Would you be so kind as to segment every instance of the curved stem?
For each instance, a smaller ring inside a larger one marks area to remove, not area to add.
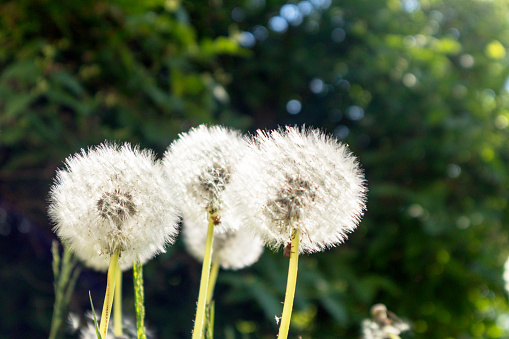
[[[105,339],[107,338],[107,333],[109,320],[111,313],[111,311],[115,289],[115,284],[117,272],[118,260],[120,252],[121,250],[117,249],[110,259],[107,277],[107,283],[105,297],[103,305],[102,314],[100,324],[100,333],[102,338]]]
[[[114,333],[116,337],[120,337],[123,333],[122,328],[122,271],[117,264],[117,271],[115,288],[114,309]]]
[[[297,276],[298,268],[299,245],[300,241],[300,231],[295,229],[294,229],[292,234],[291,241],[291,247],[289,267],[288,275],[287,280],[287,285],[282,316],[281,321],[278,337],[278,339],[286,339],[288,335],[293,307]]]
[[[195,321],[192,339],[198,339],[203,337],[203,333],[206,307],[206,300],[210,274],[212,248],[214,236],[214,219],[216,215],[215,213],[208,212],[208,226],[205,250],[204,258],[202,268],[200,287]]]

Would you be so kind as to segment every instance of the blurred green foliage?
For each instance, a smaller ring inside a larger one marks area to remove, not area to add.
[[[213,95],[228,80],[216,58],[221,54],[241,55],[246,53],[233,38],[198,39],[183,7],[166,9],[164,1],[139,2],[133,1],[110,2],[97,0],[89,1],[72,1],[64,5],[55,1],[35,1],[11,1],[1,5],[0,64],[0,111],[0,141],[7,154],[2,164],[4,171],[44,164],[52,160],[60,161],[73,150],[99,143],[105,139],[126,140],[161,150],[182,130],[203,122],[223,122],[244,127],[245,123],[218,116],[222,98]]]
[[[358,229],[343,246],[301,259],[291,335],[307,338],[353,338],[359,336],[359,325],[373,303],[384,302],[393,312],[412,322],[416,338],[500,338],[509,336],[509,310],[501,276],[503,263],[509,255],[508,234],[509,95],[507,89],[509,32],[508,5],[505,1],[323,0],[292,2],[273,0],[220,1],[73,1],[27,0],[0,4],[0,197],[18,206],[41,224],[47,237],[52,233],[44,214],[44,193],[31,194],[24,173],[41,173],[39,182],[28,182],[46,192],[55,167],[69,154],[105,139],[128,140],[161,152],[178,133],[203,122],[224,124],[239,128],[273,128],[280,124],[304,124],[323,128],[349,144],[365,170],[369,188],[368,210]],[[274,317],[281,314],[288,263],[281,253],[267,252],[254,267],[238,272],[220,272],[216,294],[216,338],[274,338],[277,326]],[[189,257],[179,241],[170,251],[149,263],[145,271],[147,322],[163,338],[189,338],[199,282],[199,264]],[[5,327],[20,336],[43,337],[51,317],[27,319],[30,313],[9,314]],[[83,312],[88,305],[87,288],[100,295],[104,277],[84,272],[77,286],[72,311]],[[34,290],[38,301],[24,306],[51,313],[52,293]],[[33,262],[19,257],[0,266],[3,279],[10,277],[8,269],[29,270]],[[6,305],[14,305],[15,288],[32,290],[24,285],[10,284],[5,294]],[[48,262],[48,282],[52,273]]]

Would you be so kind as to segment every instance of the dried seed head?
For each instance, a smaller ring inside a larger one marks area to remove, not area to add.
[[[169,184],[160,163],[156,162],[154,154],[150,151],[133,148],[128,144],[118,145],[106,143],[66,158],[66,169],[58,170],[55,181],[50,193],[49,216],[55,224],[55,231],[62,241],[68,244],[78,257],[87,265],[100,270],[107,269],[110,255],[120,248],[121,252],[119,263],[122,268],[132,267],[133,260],[145,261],[164,250],[165,245],[172,242],[178,231],[177,226],[178,218],[172,197],[168,190]]]
[[[218,126],[209,127],[202,125],[186,133],[182,133],[177,140],[170,145],[164,155],[163,162],[168,177],[172,178],[175,184],[171,189],[175,197],[179,197],[180,201],[179,207],[182,213],[196,220],[201,220],[207,225],[207,211],[220,214],[223,207],[222,193],[229,183],[235,165],[244,155],[247,145],[246,140],[238,132]],[[219,224],[219,228],[225,229]]]
[[[290,238],[293,229],[298,229],[302,234],[300,248],[300,252],[315,252],[342,243],[350,232],[356,228],[365,208],[365,196],[366,190],[364,176],[356,159],[343,144],[317,130],[287,127],[286,129],[269,132],[258,131],[245,157],[238,164],[224,193],[225,213],[222,218],[227,222],[231,219],[241,220],[243,225],[259,235],[261,239],[274,248],[286,245]]]

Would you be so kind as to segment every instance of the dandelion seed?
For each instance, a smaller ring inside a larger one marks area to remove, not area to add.
[[[79,330],[81,321],[78,315],[72,312],[70,312],[68,316],[68,320],[69,330],[71,333],[74,333]]]
[[[128,144],[118,145],[105,143],[96,147],[67,158],[65,162],[66,168],[58,171],[50,195],[49,215],[55,224],[55,231],[62,241],[68,244],[75,254],[89,266],[104,270],[108,267],[110,256],[118,249],[120,253],[119,263],[121,267],[130,267],[135,259],[145,261],[164,250],[165,245],[172,242],[178,231],[177,226],[178,219],[163,171],[162,166],[156,162],[154,154],[150,151],[133,148]]]

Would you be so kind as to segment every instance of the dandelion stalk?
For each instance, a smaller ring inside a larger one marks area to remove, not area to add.
[[[117,265],[117,270],[115,288],[115,292],[116,298],[114,298],[114,333],[116,337],[122,336],[123,333],[122,328],[122,271],[119,265]]]
[[[146,335],[144,321],[145,316],[144,299],[143,274],[143,265],[138,261],[133,262],[133,275],[135,295],[135,308],[136,312],[137,334],[137,339],[146,339]]]
[[[218,262],[214,262],[211,267],[210,274],[209,282],[207,290],[207,297],[206,301],[207,305],[210,305],[213,295],[220,267],[220,263]]]
[[[298,267],[299,246],[300,238],[300,230],[294,229],[292,234],[291,241],[291,247],[289,267],[287,281],[287,285],[282,316],[281,321],[279,332],[278,339],[286,339],[288,335],[290,324],[293,307],[296,286]]]
[[[100,333],[102,338],[106,339],[108,327],[114,295],[115,289],[115,283],[117,278],[118,262],[120,251],[118,248],[111,256],[110,261],[107,277],[107,284],[103,306],[101,319],[100,324]]]
[[[214,323],[214,313],[215,315],[214,303],[212,300],[213,295],[217,278],[219,272],[220,266],[219,262],[215,261],[212,265],[210,273],[209,283],[207,288],[206,311],[206,318],[205,339],[213,339]]]
[[[199,293],[196,315],[192,339],[198,339],[203,337],[206,308],[206,300],[208,293],[208,288],[210,277],[212,250],[214,235],[214,220],[216,213],[208,211],[208,226],[205,250],[205,254],[202,267],[201,279]]]

